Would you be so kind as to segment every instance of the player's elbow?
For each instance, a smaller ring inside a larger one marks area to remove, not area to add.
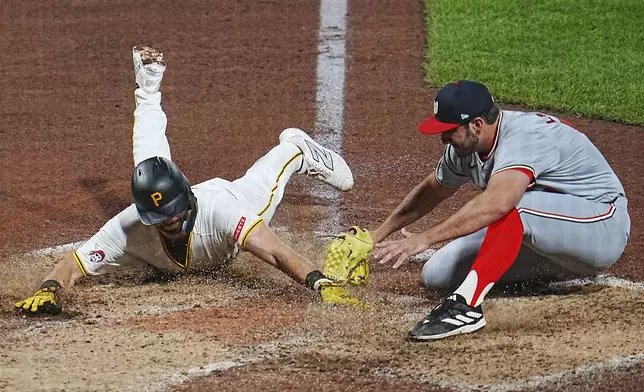
[[[516,207],[517,203],[511,202],[501,202],[494,210],[495,214],[500,218],[506,215]]]
[[[517,206],[523,196],[523,192],[519,193],[509,192],[497,192],[490,195],[487,199],[487,210],[492,212],[500,217],[504,216]]]
[[[485,201],[483,206],[481,206],[480,211],[484,211],[489,216],[499,219],[508,214],[511,210],[515,208],[518,203],[518,200],[516,201],[512,199],[504,197],[488,197]]]

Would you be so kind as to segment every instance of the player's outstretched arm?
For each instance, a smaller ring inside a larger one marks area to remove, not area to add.
[[[37,313],[56,314],[61,313],[63,309],[58,297],[62,287],[69,288],[73,286],[78,279],[84,276],[77,264],[72,252],[59,262],[55,267],[44,279],[39,290],[35,292],[32,296],[16,303],[16,308],[23,312],[35,314]]]
[[[305,258],[292,250],[282,242],[278,236],[263,222],[249,235],[244,249],[266,262],[277,268],[288,275],[294,280],[301,284],[305,282],[307,275],[316,268]]]
[[[377,229],[371,232],[374,242],[376,243],[380,242],[394,232],[405,227],[421,218],[430,212],[441,202],[455,193],[459,187],[451,188],[447,188],[440,184],[436,178],[435,173],[433,172],[409,192],[403,200]]]
[[[396,260],[392,268],[397,268],[410,257],[430,248],[437,243],[462,237],[480,230],[492,224],[507,215],[519,202],[532,179],[521,170],[504,170],[492,175],[485,191],[475,197],[444,221],[421,233],[405,233],[405,239],[381,242],[380,249],[374,256],[381,259],[380,264]]]
[[[264,261],[272,265],[288,275],[294,280],[320,293],[323,301],[327,303],[337,303],[350,306],[368,307],[359,299],[351,296],[346,289],[327,277],[308,260],[292,250],[287,246],[280,239],[263,221],[249,236],[245,249]]]

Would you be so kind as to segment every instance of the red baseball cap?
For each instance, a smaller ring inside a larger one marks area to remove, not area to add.
[[[436,96],[434,103],[434,116],[428,118],[419,124],[419,131],[424,134],[439,134],[453,129],[490,110],[494,104],[494,100],[488,88],[484,85],[477,82],[465,80],[460,80],[446,85],[440,89]]]

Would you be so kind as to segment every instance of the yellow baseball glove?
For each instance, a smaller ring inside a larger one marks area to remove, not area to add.
[[[18,302],[15,305],[17,309],[25,313],[29,313],[34,314],[38,313],[55,314],[61,313],[63,309],[61,305],[57,303],[56,291],[61,287],[58,282],[50,280],[43,283],[40,290],[36,291],[33,296]]]
[[[314,270],[308,274],[305,281],[305,285],[315,291],[319,292],[323,302],[330,304],[340,304],[345,306],[358,307],[373,310],[375,310],[375,307],[364,302],[358,298],[351,295],[347,289],[325,276],[320,271]]]
[[[349,306],[375,310],[375,307],[366,303],[360,299],[351,295],[346,289],[333,282],[324,282],[320,284],[320,294],[324,303],[335,304],[340,304],[345,306]]]
[[[369,265],[368,260],[374,248],[374,242],[369,231],[353,226],[346,232],[342,232],[329,245],[326,253],[323,273],[324,275],[340,284],[350,283],[356,285],[368,282],[369,276]]]

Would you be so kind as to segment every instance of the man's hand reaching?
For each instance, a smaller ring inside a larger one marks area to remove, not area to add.
[[[397,259],[392,268],[399,268],[408,258],[424,251],[434,245],[430,239],[423,233],[412,233],[404,228],[400,231],[405,238],[398,240],[379,242],[375,247],[379,249],[374,254],[374,259],[381,259],[379,263],[384,264],[394,259]]]

